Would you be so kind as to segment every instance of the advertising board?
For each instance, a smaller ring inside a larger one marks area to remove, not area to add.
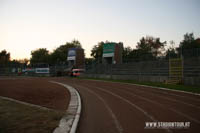
[[[49,68],[36,68],[35,71],[35,73],[48,74],[49,72]]]
[[[74,48],[72,48],[68,50],[68,53],[67,60],[75,60],[76,58],[76,49]]]
[[[115,45],[115,43],[105,43],[103,46],[103,57],[114,57]]]

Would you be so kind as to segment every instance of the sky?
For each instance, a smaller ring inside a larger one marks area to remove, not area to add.
[[[142,37],[148,36],[159,37],[163,41],[175,41],[175,46],[178,46],[183,37],[184,34],[193,32],[196,37],[200,37],[200,7],[199,9],[200,0],[0,0],[0,51],[5,49],[11,53],[11,58],[16,59],[31,58],[31,51],[40,48],[46,48],[51,52],[59,46],[76,39],[80,41],[84,50],[85,48],[86,57],[90,57],[90,52],[93,46],[97,44],[101,41],[123,42],[125,47],[129,46],[134,48]]]

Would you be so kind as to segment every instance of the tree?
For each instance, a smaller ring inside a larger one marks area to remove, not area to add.
[[[188,57],[193,56],[196,49],[200,49],[200,38],[195,39],[194,34],[192,33],[187,33],[184,35],[184,39],[180,42],[178,49],[177,47],[177,50],[179,54],[179,55],[183,55],[184,57]]]
[[[189,49],[200,48],[200,40],[199,42],[200,38],[195,39],[195,38],[193,33],[186,33],[184,36],[184,38],[180,43],[179,47],[183,49]]]
[[[60,46],[53,51],[50,55],[50,62],[51,64],[55,64],[63,62],[66,62],[68,53],[68,49],[71,48],[82,48],[81,43],[77,40],[73,40],[70,42],[66,42],[66,44]]]
[[[132,49],[132,48],[128,46],[129,47],[125,47],[123,50],[123,61],[128,63],[129,62],[136,61],[140,60],[140,57],[141,53],[140,55],[141,50],[136,49]]]
[[[143,60],[148,60],[155,59],[159,56],[161,55],[164,50],[164,47],[166,43],[166,41],[164,42],[160,42],[160,38],[156,38],[149,36],[145,37],[147,38],[141,37],[143,38],[139,41],[141,42],[138,42],[136,47],[138,51],[135,53],[139,54],[139,57]]]
[[[31,52],[31,57],[30,62],[31,64],[40,63],[49,63],[49,51],[45,48],[41,48],[37,49]]]
[[[122,55],[123,59],[131,59],[132,58],[131,55],[132,49],[129,45],[127,48],[126,46],[123,50],[123,51]]]
[[[85,58],[85,62],[86,66],[92,65],[94,61],[94,58]]]
[[[29,62],[30,61],[26,58],[17,60],[15,61],[19,62],[23,67],[27,67]]]
[[[175,47],[175,43],[172,39],[170,42],[170,47],[167,49],[165,58],[167,59],[172,58],[177,58],[178,56],[177,51]]]
[[[7,64],[10,60],[10,52],[9,54],[6,50],[2,50],[0,53],[0,64]]]
[[[29,59],[25,58],[20,60],[19,61],[19,62],[25,65],[27,65],[29,63]]]
[[[94,57],[95,60],[101,62],[101,60],[103,53],[103,45],[106,43],[102,42],[99,42],[96,46],[95,44],[91,51],[91,56]]]
[[[179,46],[183,49],[185,49],[194,48],[195,46],[195,42],[194,44],[195,40],[194,35],[193,33],[187,33],[184,35],[184,39],[181,41]]]

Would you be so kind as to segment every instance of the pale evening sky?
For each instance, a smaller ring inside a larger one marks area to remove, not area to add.
[[[90,57],[90,51],[94,45],[101,41],[106,41],[123,42],[125,46],[130,46],[134,48],[139,40],[144,36],[149,35],[156,37],[160,37],[162,41],[167,41],[174,40],[177,46],[182,39],[184,34],[188,32],[193,32],[196,37],[200,37],[200,15],[199,17],[200,9],[200,0],[0,0],[0,51],[4,49],[11,53],[11,57],[17,59],[30,58],[31,51],[40,48],[46,48],[51,52],[57,47],[73,40],[73,39],[77,39],[81,42],[82,46],[85,50],[86,56]]]

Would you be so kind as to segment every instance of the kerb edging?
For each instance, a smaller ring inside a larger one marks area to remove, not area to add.
[[[59,126],[52,132],[55,133],[75,133],[77,128],[81,112],[81,99],[79,94],[77,90],[70,86],[66,84],[53,81],[49,81],[49,82],[58,84],[62,86],[63,86],[69,90],[71,97],[70,102],[68,108],[66,112],[66,115],[62,117],[62,119],[60,121]]]

